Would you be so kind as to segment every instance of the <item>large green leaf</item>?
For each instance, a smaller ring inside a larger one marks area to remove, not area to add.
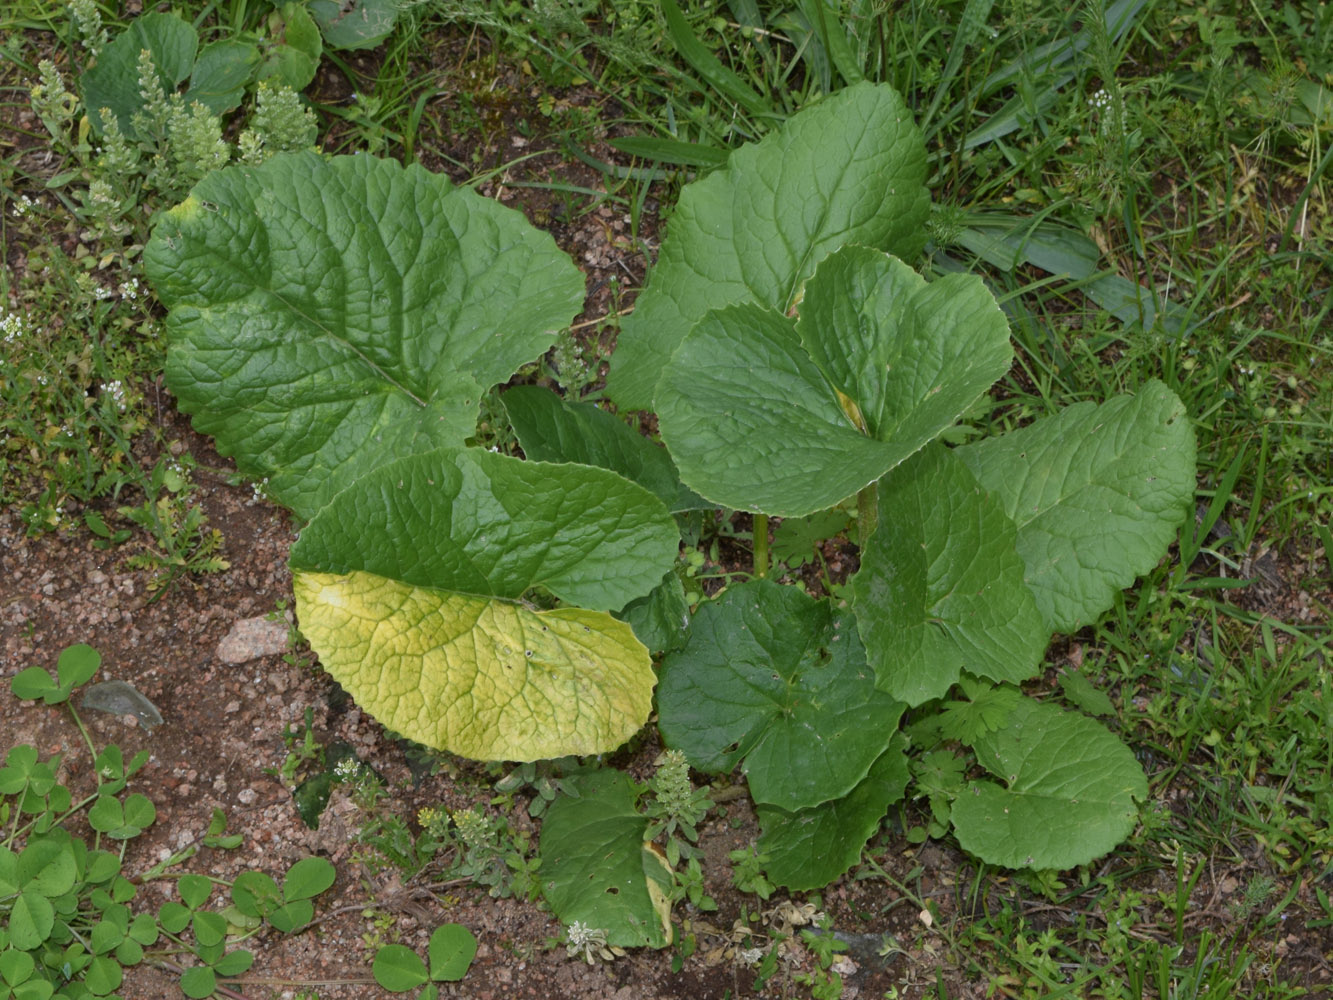
[[[717,601],[702,606],[694,618],[684,647],[663,660],[658,696],[659,726],[665,743],[684,752],[698,770],[727,772],[743,759],[751,794],[756,801],[795,811],[845,795],[862,780],[889,742],[905,706],[877,690],[855,627],[825,601],[818,603],[797,589],[761,580],[727,589]]]
[[[965,465],[941,445],[932,445],[892,472],[879,485],[879,526],[862,549],[860,569],[854,579],[857,624],[880,688],[913,706],[943,695],[958,679],[962,670],[999,681],[1019,682],[1035,674],[1050,634],[1023,579],[1024,565],[1016,551],[1016,528],[997,502],[983,491]]]
[[[651,280],[621,330],[608,381],[608,393],[624,408],[650,408],[660,374],[687,331],[711,309],[739,303],[753,303],[785,313],[798,301],[802,287],[822,258],[845,244],[859,243],[884,249],[910,259],[922,249],[928,206],[925,145],[901,98],[889,87],[864,84],[847,88],[792,117],[782,128],[758,143],[733,151],[726,167],[686,187],[671,218]]]
[[[1051,631],[1071,631],[1092,622],[1114,601],[1114,594],[1151,569],[1163,555],[1189,509],[1195,485],[1195,445],[1192,427],[1177,396],[1161,383],[1152,380],[1133,396],[1120,395],[1102,404],[1080,403],[1017,431],[960,448],[955,453],[966,462],[986,490],[995,495],[1018,528],[1018,551],[1026,565],[1026,580]]]
[[[982,766],[1005,783],[1005,788],[991,781],[971,781],[954,802],[950,816],[961,846],[989,863],[1011,867],[1068,869],[1105,855],[1133,830],[1137,816],[1135,801],[1147,798],[1147,781],[1132,752],[1102,726],[1087,717],[1025,698],[1011,712],[1007,726],[978,738],[972,745]]]
[[[262,61],[256,72],[256,79],[261,80],[276,77],[293,90],[302,91],[314,79],[322,53],[322,38],[318,27],[306,8],[294,0],[289,0],[269,15],[268,24],[273,40],[264,42]]]
[[[207,45],[200,51],[192,69],[189,89],[182,97],[187,106],[197,101],[218,115],[225,114],[240,105],[245,88],[260,61],[260,53],[257,47],[247,42],[235,40],[220,40]]]
[[[358,49],[376,45],[390,34],[404,5],[400,0],[310,0],[309,9],[329,45],[335,48]]]
[[[792,517],[829,507],[873,482],[950,426],[1008,368],[1012,355],[1004,316],[978,277],[957,274],[929,284],[902,261],[875,250],[851,245],[824,259],[808,283],[797,321],[750,303],[708,313],[684,338],[657,388],[660,429],[686,484],[718,504]]]
[[[648,717],[654,678],[648,653],[628,627],[604,612],[652,591],[672,564],[678,547],[678,530],[659,499],[612,472],[584,466],[531,463],[477,450],[433,452],[381,466],[335,497],[305,529],[290,553],[300,625],[325,667],[363,707],[388,727],[419,742],[474,758],[525,760],[609,751],[623,743]],[[573,608],[537,612],[519,599],[533,586],[596,610]]]
[[[145,252],[146,269],[169,313],[167,380],[183,411],[250,475],[268,479],[268,494],[306,519],[358,474],[395,457],[461,443],[474,429],[481,392],[547,349],[582,302],[583,278],[547,235],[531,227],[522,216],[424,169],[366,156],[328,158],[306,153],[277,156],[259,167],[234,167],[208,175],[158,226]]]
[[[794,891],[821,889],[847,871],[860,857],[865,844],[878,828],[889,806],[901,798],[910,777],[905,751],[907,740],[898,732],[861,782],[845,797],[795,812],[789,812],[774,806],[758,805],[757,811],[762,830],[757,849],[770,858],[765,871],[774,882]]]
[[[573,462],[612,470],[640,484],[663,500],[673,512],[712,506],[682,485],[669,454],[622,421],[591,403],[571,402],[546,389],[535,386],[517,386],[506,391],[502,400],[524,453],[531,460],[551,462]]]
[[[600,770],[565,782],[574,794],[561,795],[549,808],[543,820],[540,841],[542,887],[544,897],[559,920],[566,925],[576,922],[606,933],[606,944],[621,947],[664,947],[671,942],[670,902],[671,872],[664,858],[644,839],[649,821],[636,811],[636,790],[628,776],[618,771]]]
[[[95,134],[100,135],[103,127],[100,109],[107,108],[115,115],[122,132],[130,139],[142,138],[133,124],[133,115],[144,107],[139,85],[138,61],[141,51],[150,51],[164,94],[172,94],[191,73],[198,47],[198,36],[191,25],[175,14],[152,11],[136,18],[100,52],[95,64],[82,74],[80,81],[83,99]]]

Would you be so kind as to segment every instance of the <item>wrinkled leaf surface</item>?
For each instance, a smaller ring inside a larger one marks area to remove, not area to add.
[[[305,152],[277,156],[258,167],[235,167],[212,173],[157,226],[145,254],[147,271],[169,313],[167,379],[182,408],[249,476],[268,479],[267,493],[307,520],[342,486],[383,461],[443,446],[458,446],[474,431],[480,393],[547,349],[582,302],[583,278],[547,235],[531,227],[521,215],[424,170],[366,156],[326,158]]]
[[[659,499],[613,473],[591,467],[524,462],[486,451],[436,452],[389,464],[358,480],[321,511],[293,546],[291,560],[300,626],[324,665],[362,706],[393,730],[424,744],[480,759],[526,760],[614,750],[647,719],[654,678],[648,653],[627,626],[604,613],[652,590],[671,566],[678,546],[677,528]],[[594,610],[569,607],[540,612],[519,599],[533,586]]]
[[[702,606],[694,617],[685,646],[663,660],[658,696],[659,726],[665,743],[684,752],[698,770],[726,773],[742,760],[753,799],[793,811],[843,796],[861,781],[889,742],[904,706],[877,689],[852,621],[834,612],[827,601],[817,602],[796,589],[764,580],[728,588],[717,601]]]

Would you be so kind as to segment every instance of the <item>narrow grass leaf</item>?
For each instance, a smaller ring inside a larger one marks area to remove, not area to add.
[[[742,106],[753,115],[766,116],[776,114],[776,109],[737,74],[721,63],[713,53],[696,38],[675,0],[661,0],[661,7],[666,20],[671,42],[681,56],[703,79],[706,83],[720,94]]]

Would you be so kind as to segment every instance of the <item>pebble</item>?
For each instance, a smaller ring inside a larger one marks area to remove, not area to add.
[[[218,644],[215,653],[218,659],[227,664],[240,664],[266,656],[282,653],[287,649],[290,625],[285,619],[271,620],[265,615],[236,621],[229,632]]]

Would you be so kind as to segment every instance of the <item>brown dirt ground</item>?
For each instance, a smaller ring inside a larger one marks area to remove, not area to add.
[[[605,965],[587,966],[546,945],[561,932],[556,920],[532,904],[491,898],[476,888],[432,885],[429,871],[408,886],[366,867],[351,855],[358,814],[336,798],[318,831],[302,824],[289,791],[276,776],[289,750],[283,735],[311,709],[319,742],[345,741],[384,778],[393,810],[412,817],[421,806],[461,807],[488,800],[490,778],[481,766],[457,760],[415,782],[402,747],[338,693],[330,680],[299,657],[268,656],[234,667],[218,660],[216,646],[234,623],[293,603],[286,556],[295,532],[284,511],[253,501],[248,487],[228,485],[231,466],[167,404],[160,413],[162,436],[198,461],[199,500],[222,535],[230,570],[184,581],[149,601],[147,572],[126,567],[127,550],[99,551],[83,533],[27,539],[15,510],[0,513],[0,748],[26,743],[65,756],[65,778],[77,790],[92,785],[82,741],[64,709],[20,703],[9,694],[8,677],[31,664],[51,666],[65,645],[87,641],[104,656],[100,679],[126,679],[158,706],[166,722],[149,733],[133,719],[84,712],[94,742],[150,751],[149,763],[130,785],[155,800],[158,822],[130,845],[125,868],[135,874],[197,841],[218,808],[245,840],[234,852],[203,848],[180,869],[226,879],[255,868],[279,877],[297,859],[315,853],[337,861],[338,881],[319,898],[314,929],[286,938],[268,929],[246,943],[259,957],[232,996],[289,998],[310,986],[325,1000],[387,996],[369,979],[366,908],[390,915],[382,940],[396,939],[423,954],[430,932],[443,921],[465,923],[481,941],[476,961],[463,983],[441,985],[446,996],[634,1000],[809,995],[792,977],[813,967],[809,953],[796,949],[760,994],[753,990],[754,973],[740,962],[738,928],[781,927],[791,911],[782,892],[764,905],[729,888],[726,852],[754,842],[755,818],[742,798],[714,812],[700,832],[708,890],[721,906],[717,913],[676,912],[698,934],[699,949],[672,975],[668,954],[639,952]],[[873,857],[896,881],[935,905],[934,928],[922,920],[917,903],[881,880],[845,878],[823,893],[823,906],[851,944],[844,997],[879,997],[892,987],[913,998],[938,989],[951,998],[989,996],[984,955],[950,955],[938,927],[963,928],[973,916],[1008,903],[1037,929],[1096,916],[1046,902],[993,877],[973,894],[974,863],[944,845],[915,846],[887,831],[872,846]],[[611,308],[611,277],[627,288],[638,287],[655,240],[653,197],[639,247],[631,244],[625,210],[610,203],[571,217],[562,198],[515,182],[561,182],[598,190],[605,182],[599,173],[561,154],[552,137],[520,137],[514,121],[540,122],[537,86],[514,73],[499,79],[504,101],[490,101],[495,120],[485,136],[451,134],[447,124],[459,101],[451,96],[432,108],[420,147],[425,164],[464,179],[455,162],[492,166],[534,149],[551,148],[481,188],[546,227],[587,273],[589,293],[582,326],[605,354],[615,326],[598,322]],[[1291,924],[1272,934],[1267,953],[1318,991],[1329,983],[1328,932],[1304,932],[1299,914],[1311,911],[1311,884],[1285,880],[1297,888]],[[1191,898],[1191,924],[1224,928],[1243,873],[1269,871],[1258,853],[1228,872],[1205,875]],[[121,994],[135,1000],[178,995],[171,975],[145,965],[130,971]],[[468,42],[461,40],[423,71],[458,81],[467,74]],[[646,778],[659,748],[648,736],[612,761]],[[1145,895],[1176,890],[1170,867],[1136,879]],[[174,894],[172,881],[148,883],[136,904],[154,908]],[[328,100],[352,86],[327,75],[318,85]],[[597,100],[587,92],[571,91],[559,98],[573,105]],[[884,959],[877,952],[886,934],[902,949]],[[514,809],[517,826],[532,828],[521,807]],[[10,245],[6,257],[12,266],[24,249]]]

